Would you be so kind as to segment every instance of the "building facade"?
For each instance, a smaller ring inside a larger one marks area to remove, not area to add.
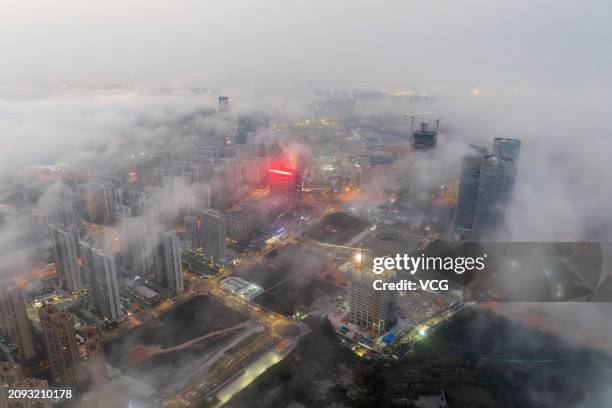
[[[480,174],[481,160],[487,153],[487,149],[484,147],[472,145],[463,159],[459,187],[456,218],[456,227],[458,232],[462,237],[471,238],[478,195],[478,189]]]
[[[300,171],[296,169],[286,169],[270,168],[269,173],[270,195],[272,198],[288,202],[294,204],[301,200],[302,188],[302,180]]]
[[[478,186],[478,193],[474,219],[473,236],[477,239],[481,239],[492,236],[503,225],[505,209],[508,203],[509,194],[512,187],[513,175],[515,167],[512,159],[494,154],[484,156],[481,160],[480,174]]]
[[[63,385],[76,385],[82,381],[84,372],[81,365],[73,318],[68,312],[57,309],[54,305],[47,304],[39,309],[39,315],[42,333],[44,338],[49,362],[52,375],[56,382]]]
[[[62,288],[68,292],[74,292],[82,289],[83,285],[80,270],[78,263],[77,242],[76,234],[72,232],[59,227],[51,226],[51,234],[55,259],[55,264],[59,282]]]
[[[35,356],[36,353],[33,340],[32,331],[26,312],[25,303],[21,290],[17,288],[10,288],[3,285],[0,289],[0,321],[6,333],[15,347],[20,358],[27,360]]]
[[[121,307],[115,260],[114,256],[94,247],[92,243],[81,241],[80,244],[81,254],[83,261],[85,273],[87,277],[90,294],[91,307],[99,317],[111,322],[117,321],[123,314]]]
[[[415,132],[412,136],[412,150],[416,152],[430,152],[436,149],[437,145],[437,132],[428,129],[428,123],[421,123],[421,128]]]

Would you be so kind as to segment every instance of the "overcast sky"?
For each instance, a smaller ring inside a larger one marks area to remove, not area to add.
[[[335,0],[267,0],[263,1],[141,0],[112,1],[106,0],[0,0],[0,83],[62,74],[89,79],[135,80],[173,77],[199,72],[218,74],[343,79],[379,85],[451,88],[455,87],[505,89],[542,88],[609,88],[612,64],[610,19],[612,6],[608,0],[495,0],[444,1],[440,0],[379,0],[375,1]]]

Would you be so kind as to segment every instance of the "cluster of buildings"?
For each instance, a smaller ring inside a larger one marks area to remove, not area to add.
[[[59,285],[64,292],[86,294],[88,310],[97,318],[100,325],[121,321],[127,313],[123,300],[127,294],[146,304],[153,304],[164,295],[175,296],[184,291],[182,265],[190,250],[203,255],[212,266],[224,264],[233,249],[258,249],[286,234],[285,214],[300,214],[303,192],[349,192],[353,186],[357,191],[363,176],[385,181],[394,168],[396,154],[378,148],[379,142],[351,153],[329,154],[314,157],[318,172],[291,163],[283,154],[281,144],[260,141],[255,136],[259,129],[269,127],[268,117],[263,112],[235,116],[228,131],[210,135],[197,128],[200,115],[230,115],[229,98],[221,96],[218,109],[184,118],[176,125],[177,138],[164,149],[134,155],[117,163],[112,173],[91,177],[70,175],[67,168],[33,168],[18,185],[22,209],[32,215],[32,223],[50,231],[52,250]],[[515,139],[495,138],[491,153],[484,147],[472,146],[464,159],[458,190],[456,228],[463,239],[479,239],[503,225],[503,209],[511,195],[516,175],[521,142]],[[66,310],[47,303],[37,310],[51,373],[55,384],[77,385],[87,377],[98,391],[104,387],[107,376],[99,326],[90,325],[75,329],[74,317]],[[348,321],[374,336],[382,336],[394,321],[392,292],[373,290],[373,280],[393,280],[394,276],[373,275],[363,253],[364,258],[347,266],[348,296]],[[38,356],[22,291],[15,288],[0,288],[0,319],[14,352],[24,362]],[[313,116],[315,121],[351,121],[355,116],[355,102],[385,98],[388,94],[337,91],[320,93],[327,99],[317,102]],[[430,154],[438,148],[438,131],[424,124],[410,136],[410,151]],[[392,226],[414,217],[405,209],[400,212],[397,204],[389,208],[380,207],[368,213],[375,224]],[[246,299],[252,299],[264,291],[260,286],[236,277],[228,277],[221,282],[225,288]],[[25,381],[18,365],[0,366],[6,385]],[[62,179],[66,187],[51,199],[40,201],[46,186]],[[99,239],[98,232],[106,228],[115,234],[102,234],[112,239]],[[309,178],[308,188],[304,188],[304,174]]]
[[[495,138],[491,152],[485,147],[471,145],[468,154],[464,157],[458,189],[450,189],[458,195],[455,217],[455,227],[462,240],[481,240],[503,232],[504,218],[504,211],[511,198],[517,174],[521,141],[516,139],[502,138]],[[392,280],[395,276],[374,275],[368,268],[364,268],[366,250],[359,254],[359,262],[348,263],[346,269],[348,281],[348,310],[347,321],[374,337],[383,335],[394,321],[393,310],[394,300],[390,291],[378,291],[373,289],[373,281],[377,279]],[[413,134],[411,141],[412,150],[416,152],[433,152],[437,145],[437,132],[428,129],[425,124]]]
[[[519,139],[495,138],[491,152],[485,147],[472,145],[463,160],[459,188],[459,194],[456,215],[456,229],[462,239],[475,240],[480,240],[501,232],[500,229],[504,222],[504,211],[510,199],[516,178],[521,144]]]
[[[257,247],[261,243],[273,237],[275,232],[270,227],[278,216],[285,211],[296,207],[301,200],[302,190],[301,172],[297,169],[276,165],[268,169],[269,194],[257,199],[247,199],[240,202],[238,211],[228,211],[224,212],[211,208],[195,211],[184,219],[186,242],[193,249],[203,249],[205,255],[215,262],[226,257],[228,243],[240,247]]]
[[[105,360],[99,327],[93,325],[82,327],[77,332],[72,314],[53,305],[48,304],[41,307],[38,312],[42,337],[44,339],[45,353],[54,383],[60,385],[75,387],[91,381],[96,392],[101,392],[107,380]],[[12,407],[7,400],[7,389],[48,389],[47,381],[24,377],[22,367],[16,361],[28,362],[40,357],[41,350],[37,350],[34,343],[32,329],[26,311],[26,307],[22,291],[17,288],[3,287],[0,291],[0,312],[1,322],[7,334],[12,355],[17,358],[0,364],[3,380],[0,386],[0,407]],[[39,403],[45,407],[50,406],[50,399]]]
[[[18,364],[7,362],[0,362],[0,408],[32,407],[41,408],[52,408],[52,399],[29,400],[9,398],[14,396],[9,395],[9,390],[40,390],[37,392],[45,392],[49,390],[48,381],[25,376],[22,367]]]

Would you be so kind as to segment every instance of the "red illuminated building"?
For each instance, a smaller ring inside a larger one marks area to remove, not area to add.
[[[270,169],[269,174],[270,189],[271,197],[293,203],[300,202],[302,190],[302,184],[301,173],[296,169],[291,169],[275,166]]]

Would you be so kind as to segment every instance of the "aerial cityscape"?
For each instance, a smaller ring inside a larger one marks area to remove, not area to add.
[[[66,0],[47,18],[52,6],[13,5],[5,18],[8,32],[18,36],[23,52],[7,51],[7,63],[0,76],[0,407],[419,407],[612,407],[612,248],[610,142],[604,140],[609,101],[609,58],[598,71],[579,64],[542,74],[577,43],[555,42],[562,23],[606,25],[601,17],[581,15],[573,4],[549,15],[545,6],[507,5],[508,16],[526,16],[526,32],[539,34],[540,44],[523,43],[521,28],[496,20],[502,10],[488,9],[481,0],[473,3],[475,29],[440,14],[439,5],[400,5],[396,11],[423,10],[423,21],[405,28],[390,6],[370,4],[346,16],[344,0],[319,15],[301,5],[292,10],[285,3],[226,5],[161,2],[137,17],[145,2],[117,6],[120,12],[97,1],[86,7]],[[495,63],[472,64],[484,51],[501,64],[516,57],[518,74],[507,72]],[[398,36],[404,38],[413,57],[397,57]],[[474,44],[453,52],[460,34]],[[489,33],[508,47],[491,51]],[[538,27],[539,15],[548,15],[555,25]],[[431,24],[443,34],[417,36]],[[371,37],[361,39],[363,24],[371,24]],[[446,51],[431,51],[446,41],[453,45]],[[448,5],[449,16],[460,16],[459,7]],[[575,36],[591,40],[592,27]],[[31,27],[36,19],[49,38]],[[217,17],[235,18],[226,27]],[[340,23],[356,38],[346,38]],[[47,65],[31,61],[41,55]]]

